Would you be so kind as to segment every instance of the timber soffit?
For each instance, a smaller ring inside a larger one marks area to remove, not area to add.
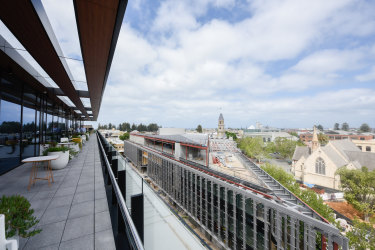
[[[57,51],[61,51],[56,38],[53,32],[45,13],[43,6],[39,0],[27,1],[8,1],[0,7],[0,18],[8,28],[47,73],[67,96],[68,96],[80,111],[87,117],[86,110],[81,101],[77,92],[74,87],[68,74],[71,72],[64,66],[63,60],[62,62]]]
[[[93,120],[97,119],[107,79],[111,65],[121,26],[128,1],[126,0],[108,0],[104,1],[96,0],[89,1],[85,0],[74,0],[74,4],[77,26],[86,76],[93,114]]]

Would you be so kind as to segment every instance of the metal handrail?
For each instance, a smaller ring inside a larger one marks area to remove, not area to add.
[[[105,163],[113,186],[122,216],[125,222],[125,226],[129,229],[126,231],[129,237],[129,241],[132,240],[136,249],[142,250],[144,249],[143,244],[138,233],[127,208],[126,207],[125,201],[112,170],[110,166],[110,164],[106,156],[101,140],[101,134],[97,133],[99,137],[99,143],[101,151],[104,156]]]

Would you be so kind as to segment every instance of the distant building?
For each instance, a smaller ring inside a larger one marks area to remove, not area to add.
[[[363,152],[368,152],[375,153],[375,141],[374,139],[372,140],[352,140],[353,143]]]
[[[351,132],[341,131],[336,132],[334,131],[328,131],[323,133],[330,139],[328,140],[343,140],[347,139],[356,140],[370,140],[374,139],[374,135],[372,134],[359,134]],[[313,134],[310,132],[305,132],[307,133],[302,133],[299,135],[299,139],[304,142],[307,143],[311,142],[313,137]]]
[[[245,130],[243,137],[253,137],[253,138],[257,137],[261,137],[264,143],[265,142],[274,142],[277,137],[286,138],[290,140],[297,141],[298,139],[297,137],[290,134],[286,132],[245,132],[249,130]]]
[[[83,128],[87,129],[85,130],[88,131],[92,131],[93,130],[93,126],[91,125],[83,125]]]
[[[324,187],[336,189],[340,189],[340,177],[334,173],[341,167],[346,166],[350,169],[359,169],[363,166],[365,166],[370,170],[375,170],[375,154],[367,152],[362,152],[351,140],[337,140],[331,141],[326,145],[322,147],[318,142],[317,131],[315,128],[313,133],[311,147],[301,146],[297,146],[293,156],[292,171],[297,179],[305,183],[313,184]]]
[[[225,134],[224,123],[224,119],[222,114],[221,112],[219,117],[218,124],[218,128],[217,137],[219,138],[223,138]]]

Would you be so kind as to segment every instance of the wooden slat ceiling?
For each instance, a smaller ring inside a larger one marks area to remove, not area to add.
[[[52,91],[44,86],[24,69],[14,61],[4,52],[0,50],[0,71],[1,76],[5,78],[11,78],[11,79],[27,83],[32,89],[40,93],[45,93],[55,104],[64,108],[64,110],[70,110],[71,108],[61,101],[57,96],[52,93]],[[4,88],[0,90],[7,92]],[[1,70],[1,69],[5,69],[6,71]]]
[[[71,100],[75,104],[77,109],[81,110],[82,114],[87,115],[86,111],[59,57],[43,25],[40,20],[38,15],[31,1],[13,0],[1,4],[0,9],[0,18],[3,22],[13,34],[22,44],[25,48],[60,88]]]
[[[96,121],[99,111],[102,97],[105,87],[108,74],[110,68],[115,47],[127,4],[127,0],[108,0],[104,1],[100,0],[74,0],[74,4],[78,30],[88,87],[94,119]]]

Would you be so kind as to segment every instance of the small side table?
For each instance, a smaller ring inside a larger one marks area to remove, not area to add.
[[[23,163],[30,163],[31,161],[32,165],[31,172],[29,180],[28,190],[30,190],[31,185],[34,185],[36,182],[36,180],[48,180],[48,185],[50,186],[52,181],[53,183],[54,181],[51,166],[51,160],[55,160],[60,156],[58,155],[53,155],[49,156],[43,156],[33,157],[27,158],[22,160]],[[45,178],[43,178],[37,177],[37,175],[38,163],[42,163],[40,162],[48,162],[47,169],[47,174]]]

